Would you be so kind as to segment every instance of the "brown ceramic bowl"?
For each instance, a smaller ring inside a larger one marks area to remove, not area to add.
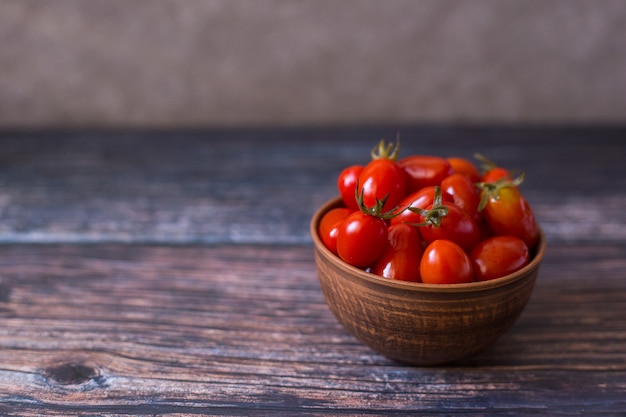
[[[318,224],[323,215],[331,209],[342,205],[339,197],[323,205],[313,216],[310,229],[315,248],[315,259],[319,281],[327,304],[338,320],[352,335],[375,351],[393,360],[414,365],[429,366],[447,363],[463,359],[473,355],[496,341],[512,326],[521,314],[531,295],[546,245],[544,233],[540,231],[540,239],[529,264],[519,271],[494,280],[464,284],[434,284],[414,283],[387,279],[364,271],[346,263],[324,247],[317,233]]]

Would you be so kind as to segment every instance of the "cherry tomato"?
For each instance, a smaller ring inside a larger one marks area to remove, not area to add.
[[[507,169],[500,167],[494,167],[483,174],[481,178],[482,182],[490,183],[494,183],[498,180],[511,177],[511,172]]]
[[[377,200],[381,201],[385,198],[387,199],[382,207],[383,212],[391,210],[395,208],[405,196],[406,186],[406,179],[403,171],[393,160],[385,158],[371,160],[364,168],[359,177],[359,186],[363,195],[363,203],[368,207],[374,206]]]
[[[443,205],[438,206],[434,204],[428,207],[426,213],[421,216],[423,226],[419,226],[420,234],[426,243],[431,243],[437,240],[444,239],[452,241],[468,252],[480,241],[480,231],[476,222],[463,210],[458,206],[452,203],[448,203]]]
[[[452,167],[446,159],[437,156],[421,155],[413,155],[401,159],[396,163],[406,172],[407,182],[407,192],[412,193],[428,186],[440,185],[442,180],[453,173]]]
[[[372,267],[372,273],[388,278],[400,280],[418,282],[421,280],[419,267],[422,254],[421,240],[417,229],[409,225],[402,223],[389,226],[388,231],[388,246]]]
[[[481,241],[472,251],[470,254],[476,281],[484,281],[504,276],[514,272],[522,268],[528,264],[530,259],[528,246],[522,240],[513,236],[497,236]]]
[[[355,211],[359,209],[359,207],[355,197],[355,193],[357,181],[363,169],[363,165],[352,165],[342,170],[337,179],[337,186],[345,206]]]
[[[337,237],[337,250],[339,257],[349,264],[357,267],[362,268],[372,265],[378,258],[386,248],[388,231],[386,221],[378,217],[366,214],[360,211],[356,211],[349,215],[339,226]]]
[[[533,248],[538,239],[538,227],[533,210],[528,202],[521,193],[516,185],[497,187],[488,194],[484,211],[484,217],[491,232],[495,235],[510,235],[515,236],[523,240],[529,248]]]
[[[324,245],[337,256],[337,237],[339,225],[355,210],[343,207],[339,207],[330,210],[321,218],[318,228],[318,234]]]
[[[482,154],[476,153],[475,156],[481,163],[482,171],[480,182],[493,183],[504,178],[510,178],[512,174],[509,170],[499,166],[494,162],[489,159]]]
[[[475,183],[480,181],[481,177],[480,172],[474,163],[464,158],[458,157],[450,157],[446,158],[448,162],[451,166],[454,173],[462,174],[469,178],[471,182]]]
[[[460,246],[449,240],[442,239],[434,241],[427,246],[422,256],[420,264],[420,270],[422,282],[436,284],[447,284],[468,283],[473,281],[474,274],[472,264],[470,258]]]
[[[400,202],[399,206],[398,215],[390,219],[390,224],[405,223],[414,223],[416,224],[421,222],[421,218],[419,213],[407,209],[410,207],[414,209],[425,209],[433,204],[435,193],[435,186],[427,186],[407,196]],[[454,203],[453,197],[446,192],[442,190],[442,203]]]
[[[449,176],[444,179],[441,184],[442,191],[446,192],[452,196],[455,204],[460,207],[470,215],[474,220],[479,221],[480,215],[478,208],[480,201],[480,190],[467,176],[457,173]]]

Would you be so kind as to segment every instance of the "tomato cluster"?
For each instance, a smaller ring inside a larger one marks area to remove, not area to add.
[[[343,202],[342,206],[331,210],[322,217],[318,229],[319,236],[326,247],[349,264],[390,279],[429,283],[450,284],[489,280],[509,274],[524,267],[530,260],[530,255],[540,235],[532,208],[518,188],[525,175],[514,176],[510,170],[498,166],[479,156],[481,169],[472,161],[459,157],[442,157],[427,155],[412,155],[399,159],[399,142],[387,144],[383,140],[372,150],[371,159],[366,165],[355,165],[345,168],[337,177],[337,186]]]

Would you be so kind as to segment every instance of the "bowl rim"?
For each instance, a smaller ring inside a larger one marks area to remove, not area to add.
[[[318,235],[318,225],[323,215],[333,208],[342,207],[341,197],[337,196],[327,201],[315,211],[310,222],[310,233],[315,247],[321,254],[346,272],[362,280],[378,285],[410,291],[431,292],[442,292],[449,293],[483,291],[508,285],[529,275],[530,271],[537,269],[544,256],[547,244],[543,230],[538,226],[539,238],[536,246],[532,252],[532,257],[529,263],[519,270],[505,276],[485,281],[475,281],[470,283],[448,284],[432,284],[388,279],[353,266],[345,262],[325,247]]]

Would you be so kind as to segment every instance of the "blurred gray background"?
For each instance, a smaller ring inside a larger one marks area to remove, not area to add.
[[[34,0],[20,1],[0,0],[0,127],[129,127],[303,125],[336,125],[390,123],[619,123],[626,122],[626,1],[620,0],[457,0],[290,0]]]

